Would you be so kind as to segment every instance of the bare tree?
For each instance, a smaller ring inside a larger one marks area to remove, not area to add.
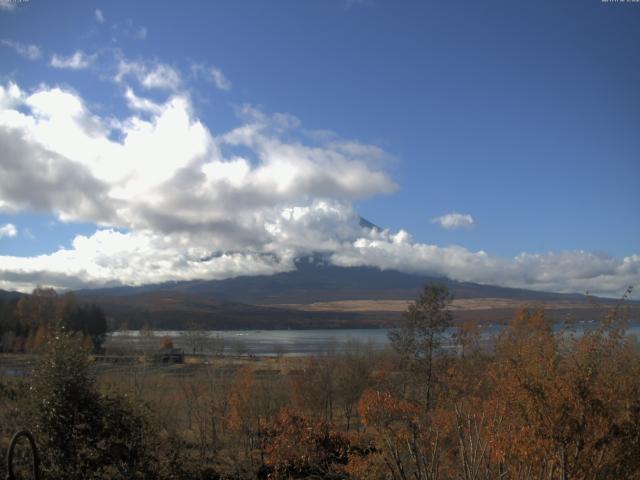
[[[206,333],[200,324],[194,322],[190,322],[187,327],[182,336],[186,343],[188,347],[191,354],[196,355],[203,352],[205,348],[207,337]]]
[[[371,345],[364,345],[356,340],[350,339],[345,345],[344,351],[337,358],[337,367],[335,377],[337,402],[346,421],[345,428],[347,432],[351,426],[351,421],[357,410],[357,405],[360,398],[363,393],[371,384],[371,375],[374,369],[375,361]]]
[[[442,346],[442,340],[447,328],[451,325],[452,317],[448,307],[453,299],[446,286],[427,284],[418,298],[405,311],[397,327],[388,334],[393,347],[405,363],[408,370],[412,375],[412,379],[416,385],[418,399],[429,409],[432,401],[432,390],[434,378],[433,371],[434,358]]]

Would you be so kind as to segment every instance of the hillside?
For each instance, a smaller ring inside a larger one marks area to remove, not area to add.
[[[561,294],[454,281],[446,278],[406,273],[394,270],[383,270],[373,267],[341,267],[330,265],[320,256],[299,258],[295,270],[268,276],[243,276],[222,280],[209,280],[169,283],[136,287],[120,287],[79,292],[83,294],[125,296],[160,290],[180,292],[208,299],[261,305],[282,304],[301,304],[347,300],[405,300],[415,298],[424,284],[433,282],[447,285],[455,298],[502,298],[532,301],[587,300],[583,294]]]
[[[150,324],[157,328],[182,328],[193,323],[208,328],[228,329],[329,328],[356,328],[388,326],[398,318],[408,302],[415,298],[424,284],[430,282],[445,283],[456,299],[451,309],[457,321],[476,320],[483,322],[502,323],[508,321],[518,309],[527,306],[540,306],[555,320],[589,320],[602,317],[603,310],[614,302],[608,299],[597,299],[597,303],[583,295],[542,292],[455,281],[368,267],[338,267],[329,265],[320,257],[307,257],[297,262],[297,270],[270,276],[241,277],[215,281],[194,281],[135,287],[125,287],[77,292],[83,299],[100,305],[117,324],[126,323],[129,328],[139,328],[145,324]],[[633,304],[634,316],[639,316],[640,306]]]
[[[589,320],[601,318],[604,311],[614,303],[609,299],[594,299],[578,294],[561,294],[478,284],[368,267],[339,267],[331,265],[320,255],[298,259],[295,270],[270,276],[246,276],[223,280],[178,282],[136,287],[122,287],[76,291],[80,301],[99,305],[111,319],[113,328],[125,327],[135,329],[148,325],[161,329],[182,329],[194,325],[207,329],[358,328],[385,327],[393,324],[426,283],[446,284],[456,299],[451,307],[456,321],[474,320],[495,323],[507,322],[520,307],[534,306],[543,308],[553,320]],[[640,318],[640,303],[630,302],[632,318]],[[20,293],[0,291],[0,300],[15,298]]]
[[[85,292],[80,297],[82,301],[99,305],[112,320],[115,328],[139,329],[146,325],[159,329],[183,329],[193,327],[211,329],[234,329],[337,328],[354,327],[358,328],[377,327],[382,320],[379,316],[348,312],[306,312],[293,309],[258,306],[234,302],[212,300],[180,292],[161,290],[121,296],[113,295],[90,295]]]

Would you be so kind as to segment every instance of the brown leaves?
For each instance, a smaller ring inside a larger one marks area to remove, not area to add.
[[[267,464],[271,470],[270,478],[306,478],[312,475],[317,475],[327,478],[348,462],[349,442],[346,437],[334,431],[328,422],[315,422],[304,416],[297,414],[292,409],[284,408],[270,429],[270,439],[265,449]]]
[[[624,418],[627,410],[622,399],[631,399],[637,392],[638,382],[629,376],[629,367],[635,363],[624,345],[623,337],[610,337],[601,329],[578,338],[559,333],[554,334],[542,311],[522,311],[514,320],[507,331],[497,339],[495,360],[488,371],[493,380],[493,397],[498,404],[502,403],[507,413],[503,427],[493,435],[496,449],[508,463],[532,466],[534,472],[556,471],[563,475],[580,477],[606,470],[614,465],[612,452],[616,447],[609,431]]]

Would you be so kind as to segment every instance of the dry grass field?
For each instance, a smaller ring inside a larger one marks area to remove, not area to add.
[[[473,299],[455,299],[450,306],[450,310],[457,311],[506,309],[519,309],[527,307],[535,307],[547,310],[568,309],[591,309],[594,305],[587,301],[531,301],[500,298],[475,298]],[[324,302],[318,302],[306,304],[286,304],[270,305],[274,307],[287,308],[313,312],[393,312],[397,313],[405,311],[412,300],[359,300],[348,300]]]

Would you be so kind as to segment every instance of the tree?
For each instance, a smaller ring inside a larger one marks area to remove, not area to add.
[[[355,340],[349,340],[345,346],[344,352],[340,354],[337,358],[338,363],[335,374],[335,385],[337,402],[341,408],[342,413],[346,422],[345,430],[349,431],[353,415],[357,413],[357,404],[362,394],[371,384],[371,375],[373,371],[374,364],[373,357],[375,359],[373,349],[369,346],[363,346]]]
[[[269,428],[269,440],[266,447],[267,465],[270,471],[268,478],[279,479],[334,478],[345,478],[340,472],[342,466],[348,463],[349,442],[346,437],[334,431],[329,423],[321,421],[314,421],[289,409],[284,408]]]
[[[202,326],[195,322],[189,322],[186,329],[183,334],[182,337],[187,345],[192,354],[195,355],[199,353],[203,353],[206,345],[207,335]]]
[[[416,384],[417,396],[419,401],[429,409],[432,400],[433,374],[434,357],[438,352],[442,344],[442,340],[447,328],[451,325],[452,316],[447,307],[453,300],[446,286],[427,284],[418,299],[408,306],[397,327],[389,333],[389,338],[394,349],[405,363],[409,372],[413,374],[413,380]]]
[[[385,478],[396,480],[436,480],[439,475],[441,450],[439,429],[425,415],[422,407],[413,402],[398,398],[386,391],[366,390],[362,396],[358,405],[359,414],[365,426],[373,429],[376,441],[376,454],[368,455],[367,463],[382,463],[386,468],[387,474]]]
[[[31,378],[29,401],[22,406],[21,415],[32,423],[43,455],[42,467],[47,478],[81,479],[96,478],[113,478],[118,471],[127,478],[136,478],[148,471],[153,460],[147,448],[152,442],[148,423],[144,415],[138,413],[123,395],[103,395],[97,389],[94,376],[90,373],[88,353],[80,344],[79,337],[57,329],[50,338]]]
[[[160,343],[160,348],[164,350],[167,349],[172,349],[174,348],[174,344],[172,338],[169,336],[163,336]]]
[[[490,440],[510,477],[523,478],[525,469],[531,476],[563,479],[602,478],[640,478],[629,474],[639,466],[637,445],[639,428],[637,411],[640,395],[640,365],[637,352],[625,338],[624,325],[605,319],[595,331],[585,333],[579,337],[553,332],[552,325],[541,310],[531,312],[524,309],[497,339],[495,360],[489,371],[494,383],[493,402],[504,411],[503,425]]]
[[[307,414],[311,416],[315,416],[326,421],[332,421],[333,419],[337,377],[336,372],[336,359],[332,354],[309,358],[305,361],[303,373],[297,378],[292,379],[293,395],[295,404]]]
[[[227,418],[230,429],[238,435],[243,445],[246,457],[251,459],[251,452],[258,442],[259,433],[261,429],[261,420],[257,405],[255,394],[256,388],[256,380],[254,372],[248,367],[243,367],[236,372],[229,396],[229,412]]]
[[[12,330],[16,335],[24,340],[22,347],[27,351],[37,350],[43,344],[46,337],[57,328],[62,328],[68,332],[79,332],[91,339],[93,351],[99,351],[106,337],[107,329],[106,317],[101,309],[95,305],[79,305],[74,294],[70,292],[59,296],[54,289],[36,288],[31,295],[24,296],[17,301],[10,315],[0,312],[7,319],[0,323],[0,335],[6,330]]]
[[[99,351],[106,337],[107,329],[107,322],[104,313],[99,307],[94,304],[88,305],[77,305],[74,298],[67,293],[62,300],[63,304],[64,316],[62,320],[62,324],[68,331],[75,332],[81,332],[91,339],[93,351]]]
[[[52,289],[36,288],[31,295],[25,296],[20,299],[17,304],[16,309],[17,316],[21,326],[26,331],[35,330],[39,325],[43,325],[48,328],[53,328],[59,321],[61,317],[61,303],[57,295],[56,291]]]

